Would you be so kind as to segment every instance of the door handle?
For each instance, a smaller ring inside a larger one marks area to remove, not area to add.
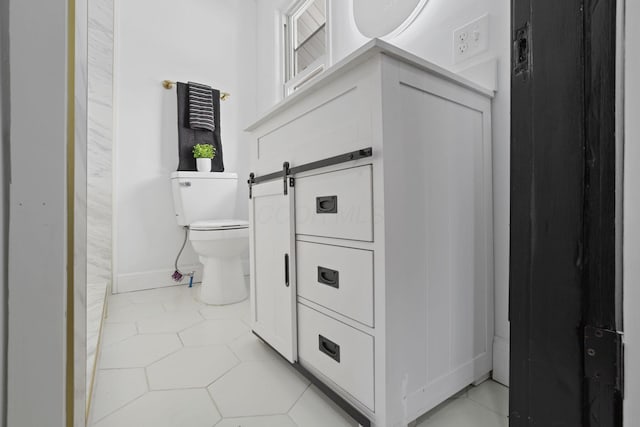
[[[319,335],[319,350],[340,364],[340,346],[334,342],[328,339],[321,335]]]
[[[322,284],[338,289],[339,287],[339,273],[338,271],[319,266],[317,268],[317,281]]]
[[[316,198],[316,213],[322,214],[337,213],[337,196],[321,196]]]
[[[286,254],[284,256],[284,268],[285,282],[285,286],[288,287],[290,286],[289,271],[289,256],[290,255]]]

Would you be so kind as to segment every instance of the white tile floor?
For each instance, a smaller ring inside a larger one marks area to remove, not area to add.
[[[190,288],[182,286],[110,296],[90,417],[90,427],[335,427],[356,425],[341,410],[250,332],[248,302],[222,307],[207,306],[196,301],[198,287]],[[468,389],[419,419],[417,427],[507,427],[507,388],[492,382],[486,382],[480,386]]]

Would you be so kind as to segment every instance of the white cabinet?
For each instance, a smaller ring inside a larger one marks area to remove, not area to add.
[[[359,167],[351,168],[302,177],[296,180],[296,233],[302,235],[312,235],[354,240],[373,241],[372,190],[372,183],[371,164]]]
[[[301,304],[298,309],[300,330],[299,343],[299,358],[301,363],[313,367],[323,374],[349,394],[372,410],[374,409],[374,354],[373,337],[306,306]]]
[[[492,175],[491,160],[491,92],[376,39],[371,42],[276,107],[251,127],[251,169],[255,174],[251,187],[251,294],[254,332],[300,369],[311,375],[357,411],[360,423],[383,427],[404,426],[471,383],[487,375],[492,369],[493,311]],[[284,254],[288,254],[289,286],[286,287]]]
[[[296,245],[298,296],[309,301],[314,301],[327,308],[370,327],[374,327],[373,294],[374,290],[373,271],[373,251],[340,246],[307,242],[303,240],[298,240]]]
[[[282,182],[270,181],[253,187],[250,214],[251,231],[250,238],[250,248],[252,288],[251,302],[253,330],[292,363],[297,359],[297,342],[295,258],[293,227],[293,189],[284,194]]]

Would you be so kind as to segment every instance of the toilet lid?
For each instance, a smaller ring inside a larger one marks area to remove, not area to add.
[[[192,230],[216,230],[237,229],[248,228],[250,222],[242,220],[232,219],[230,220],[210,220],[198,221],[191,224],[189,228]]]

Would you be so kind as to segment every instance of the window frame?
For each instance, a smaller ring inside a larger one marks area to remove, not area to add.
[[[294,75],[295,69],[295,57],[296,27],[295,22],[311,5],[316,0],[296,0],[286,11],[282,16],[284,40],[283,47],[283,80],[284,98],[288,97],[303,86],[317,77],[329,66],[330,54],[330,19],[329,19],[331,7],[330,0],[323,0],[325,3],[325,21],[324,25],[325,33],[325,53],[310,64],[303,70]]]

